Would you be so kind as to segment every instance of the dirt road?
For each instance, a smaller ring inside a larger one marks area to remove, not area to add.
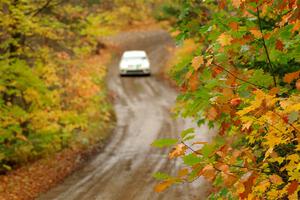
[[[117,118],[117,125],[113,135],[109,143],[101,153],[90,162],[81,170],[71,176],[63,183],[40,197],[39,200],[48,200],[52,199],[63,200],[152,200],[160,199],[163,200],[182,200],[205,199],[206,183],[200,179],[192,184],[178,185],[167,190],[166,192],[158,194],[153,192],[153,187],[157,182],[151,175],[157,171],[164,171],[175,175],[176,169],[180,164],[179,161],[171,161],[167,159],[167,150],[163,150],[151,147],[151,143],[157,138],[170,137],[177,137],[179,132],[185,128],[193,125],[189,120],[176,120],[172,118],[169,111],[175,101],[176,93],[172,88],[158,80],[156,75],[169,57],[166,47],[174,43],[165,31],[155,31],[125,33],[109,39],[121,46],[122,49],[141,49],[146,50],[149,55],[153,74],[151,77],[119,77],[118,72],[118,67],[119,57],[117,56],[113,61],[109,70],[108,81],[108,85],[111,91],[115,94],[116,98],[114,105]],[[208,132],[204,126],[201,131],[203,140],[208,140]]]

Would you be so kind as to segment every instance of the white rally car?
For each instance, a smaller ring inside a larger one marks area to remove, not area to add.
[[[149,60],[145,51],[140,51],[134,50],[136,51],[125,51],[123,54],[119,65],[120,75],[150,75],[150,64]]]

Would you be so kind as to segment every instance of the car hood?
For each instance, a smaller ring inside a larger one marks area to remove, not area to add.
[[[136,59],[132,60],[134,59],[130,60],[127,60],[121,61],[122,64],[127,65],[134,65],[147,63],[147,61],[146,60]]]

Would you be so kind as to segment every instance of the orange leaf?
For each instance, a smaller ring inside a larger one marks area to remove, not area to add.
[[[244,192],[239,195],[240,197],[240,198],[244,199],[248,197],[248,194],[252,192],[252,187],[256,178],[256,175],[252,172],[248,172],[244,175],[243,175],[240,181],[244,184],[244,188],[245,188]]]
[[[264,39],[269,39],[271,36],[271,34],[269,33],[267,33],[263,35]]]
[[[279,88],[275,87],[271,89],[269,93],[271,96],[272,94],[272,96],[277,94],[280,90]]]
[[[190,78],[189,81],[189,85],[191,90],[194,91],[198,88],[199,80],[198,73],[193,73]]]
[[[169,153],[169,157],[170,159],[181,156],[182,155],[184,155],[187,148],[184,144],[181,143],[179,144],[174,148],[172,152]]]
[[[279,40],[277,40],[276,43],[276,49],[282,51],[283,51],[284,47],[284,44]]]
[[[218,67],[212,67],[213,75],[212,73],[213,77],[215,77],[219,74],[223,72],[223,69],[222,69]]]
[[[218,115],[218,111],[215,107],[211,107],[208,112],[207,114],[207,118],[212,121],[216,119]]]
[[[300,92],[300,80],[299,78],[296,82],[296,85],[295,83],[297,90],[299,90]]]
[[[171,180],[166,180],[168,181],[164,181],[156,185],[154,189],[156,193],[157,192],[161,192],[165,190],[171,185],[173,185],[171,184],[175,181]]]
[[[212,165],[208,165],[206,166],[201,170],[200,175],[204,176],[207,180],[212,181],[214,180],[216,173],[216,172],[213,166]]]
[[[220,46],[225,46],[230,45],[232,40],[233,40],[231,36],[230,35],[226,33],[222,33],[218,38],[217,41],[222,45]]]
[[[203,56],[196,56],[198,57],[194,57],[194,59],[192,61],[192,65],[196,72],[200,67],[200,66],[204,64],[204,61]]]
[[[295,72],[285,74],[284,79],[283,77],[284,82],[289,83],[291,83],[293,80],[298,78],[300,74],[300,70]]]
[[[296,32],[294,31],[299,31],[300,27],[300,20],[297,20],[294,25],[293,30],[292,28],[292,33]]]
[[[232,30],[237,31],[238,31],[239,27],[239,24],[236,22],[230,22],[229,25],[230,28],[231,26]]]
[[[229,166],[226,164],[220,162],[215,164],[215,168],[216,168],[227,174],[228,172],[229,174]]]
[[[224,88],[223,87],[222,92],[223,96],[231,98],[232,96],[233,98],[234,93],[232,89],[230,88],[226,88],[228,87]]]
[[[289,185],[287,189],[289,195],[293,194],[297,189],[299,184],[296,180],[293,180]]]
[[[256,29],[257,28],[253,28],[249,31],[254,35],[255,39],[256,37],[257,39],[262,38],[262,34],[261,34],[260,30]]]
[[[222,171],[221,175],[224,183],[224,185],[228,187],[232,185],[236,182],[237,178],[233,175],[232,174],[224,173]]]
[[[278,185],[282,183],[283,182],[281,177],[275,174],[274,174],[269,177],[271,182]]]
[[[241,4],[241,0],[232,0],[232,3],[235,8],[239,8]]]

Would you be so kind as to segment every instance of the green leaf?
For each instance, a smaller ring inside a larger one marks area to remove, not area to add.
[[[202,159],[198,156],[194,154],[190,154],[188,155],[183,157],[184,164],[191,166],[195,166],[194,165],[199,163],[199,161],[200,163]]]
[[[159,148],[171,146],[177,143],[179,141],[176,139],[159,139],[155,141],[151,144],[155,147],[159,147]]]
[[[288,118],[288,122],[291,123],[295,122],[298,118],[299,116],[298,112],[293,112],[289,114]]]
[[[182,140],[184,141],[187,141],[195,138],[195,135],[190,135],[186,137]]]
[[[260,86],[268,87],[272,85],[273,83],[273,78],[270,74],[264,73],[265,72],[261,69],[257,69],[259,70],[255,70],[253,74],[249,80],[249,82],[253,83]]]
[[[206,144],[201,148],[201,152],[204,158],[208,158],[214,151],[215,149],[214,145],[210,144]]]
[[[187,129],[181,132],[181,138],[184,140],[185,137],[190,134],[194,132],[194,128],[190,128],[188,129]]]
[[[156,172],[156,173],[152,175],[155,179],[160,180],[165,180],[171,178],[171,176],[165,173],[160,172]]]

